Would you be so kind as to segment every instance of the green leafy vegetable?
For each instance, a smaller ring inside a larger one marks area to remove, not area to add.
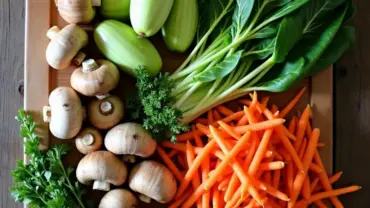
[[[159,123],[159,129],[175,134],[183,128],[177,127],[178,123],[187,124],[213,107],[220,104],[242,96],[253,90],[265,90],[275,92],[282,92],[301,79],[322,70],[322,66],[329,65],[336,61],[353,42],[352,27],[342,26],[353,13],[353,8],[350,0],[212,0],[203,0],[199,2],[201,11],[197,42],[193,50],[181,66],[172,74],[155,78],[153,82],[163,82],[156,79],[163,80],[164,85],[156,83],[159,87],[148,88],[153,80],[139,78],[138,91],[140,103],[144,106],[159,101],[161,108],[177,116],[173,118],[166,117],[166,122],[156,122],[158,116],[162,117],[164,111],[154,113],[145,111],[141,120],[150,120],[151,129]],[[167,96],[153,96],[165,91]],[[147,97],[154,98],[149,101]],[[334,51],[337,46],[339,51]],[[341,41],[342,46],[338,47]],[[172,131],[171,127],[177,131]]]
[[[67,154],[68,146],[64,145],[57,145],[48,151],[46,153],[38,150],[40,138],[35,134],[36,125],[31,116],[25,114],[24,110],[19,110],[19,115],[15,118],[21,123],[20,128],[20,133],[21,137],[25,138],[25,153],[30,159],[26,165],[23,160],[18,161],[16,169],[12,171],[13,181],[13,186],[11,189],[11,194],[16,201],[28,204],[32,207],[72,208],[85,207],[81,199],[82,195],[82,189],[80,183],[72,181],[71,176],[73,169],[71,168],[65,168],[62,162],[62,157]]]

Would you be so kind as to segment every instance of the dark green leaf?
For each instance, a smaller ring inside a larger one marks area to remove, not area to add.
[[[233,20],[233,24],[232,26],[234,31],[242,31],[247,22],[248,21],[251,14],[252,10],[253,9],[255,0],[236,0],[237,4],[234,10],[234,13],[232,18]]]
[[[303,24],[303,19],[301,15],[290,15],[286,17],[285,17],[280,25],[275,46],[274,54],[274,58],[275,62],[279,63],[283,62],[290,51],[295,45],[302,37],[304,25]]]
[[[246,56],[253,55],[253,58],[256,59],[262,60],[267,58],[269,56],[274,52],[276,38],[268,38],[262,40],[257,43],[245,53],[243,54],[244,58]]]
[[[271,15],[270,16],[266,21],[271,22],[283,17],[295,11],[300,8],[308,2],[311,0],[294,0],[287,4],[282,7],[276,11]]]
[[[262,29],[257,32],[253,37],[257,39],[270,38],[276,35],[278,32],[279,27],[280,23],[272,23],[266,26]]]
[[[311,76],[325,69],[339,59],[348,48],[353,44],[355,37],[355,32],[353,27],[347,26],[343,26],[338,32],[331,43],[326,49],[314,65],[310,70],[309,75]]]
[[[208,82],[216,80],[224,77],[234,70],[235,68],[238,64],[240,59],[243,52],[242,50],[239,51],[226,58],[221,62],[215,66],[201,73],[196,77],[195,78],[196,81],[203,82]]]

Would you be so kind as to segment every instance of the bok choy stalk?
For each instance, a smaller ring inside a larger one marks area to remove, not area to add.
[[[305,77],[316,73],[333,63],[341,56],[354,40],[354,28],[342,25],[353,15],[352,1],[348,0],[199,0],[199,7],[201,12],[196,44],[193,50],[181,66],[174,73],[155,77],[146,76],[143,70],[138,69],[138,96],[134,99],[141,104],[141,108],[137,109],[137,104],[131,103],[134,108],[135,118],[143,121],[145,127],[153,132],[157,139],[165,139],[186,129],[185,125],[215,106],[245,95],[252,90],[263,91],[280,92],[286,90],[295,83]]]

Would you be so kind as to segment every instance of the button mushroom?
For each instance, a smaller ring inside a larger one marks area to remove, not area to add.
[[[99,131],[94,128],[89,127],[84,129],[77,135],[77,136],[75,140],[76,147],[80,153],[81,152],[82,154],[86,154],[99,150],[102,146],[102,136]]]
[[[43,110],[44,120],[45,122],[49,122],[49,128],[52,134],[56,137],[60,139],[70,139],[74,137],[78,134],[80,130],[82,125],[85,112],[81,104],[80,98],[77,94],[72,88],[68,87],[59,87],[52,91],[49,97],[49,106],[45,106]]]
[[[82,67],[75,69],[71,76],[71,86],[77,91],[86,96],[96,96],[105,94],[114,89],[118,84],[120,77],[119,71],[115,65],[109,61],[105,60],[98,60],[96,61],[92,59],[88,59],[82,63]]]
[[[127,177],[127,168],[125,164],[118,158],[112,153],[108,151],[98,151],[87,154],[84,158],[83,157],[80,161],[77,167],[76,174],[78,181],[86,185],[90,185],[93,180],[93,189],[95,190],[110,191],[110,184],[117,186],[122,185],[125,181]]]
[[[100,202],[99,207],[100,208],[137,208],[139,204],[138,201],[134,195],[129,191],[125,189],[116,189],[110,191],[104,195]]]
[[[177,190],[176,182],[174,177],[172,173],[164,166],[157,162],[153,161],[143,161],[135,166],[132,170],[129,177],[129,187],[134,191],[139,193],[139,199],[149,204],[152,198],[153,199],[161,203],[166,203],[172,200]]]
[[[101,0],[72,0],[74,1],[68,0],[55,0],[55,2],[59,12],[63,19],[69,23],[76,23],[74,24],[81,23],[88,23],[92,21],[94,17],[96,12],[94,8],[92,7],[97,7],[101,6]]]
[[[46,59],[49,65],[55,69],[64,69],[71,65],[72,62],[79,66],[84,59],[86,55],[79,51],[88,44],[88,38],[87,34],[83,29],[78,26],[74,24],[70,24],[65,27],[61,30],[56,26],[49,29],[47,33],[47,37],[51,40],[46,50]]]
[[[124,106],[122,101],[116,96],[110,96],[100,100],[96,99],[92,100],[88,105],[87,111],[88,115],[89,122],[95,127],[99,129],[107,129],[111,128],[120,122],[124,115]]]
[[[111,152],[115,154],[124,155],[124,161],[129,162],[135,162],[135,158],[134,155],[145,158],[151,156],[154,152],[156,148],[157,143],[152,137],[150,133],[139,124],[130,122],[118,125],[113,128],[106,134],[104,142],[106,148]]]

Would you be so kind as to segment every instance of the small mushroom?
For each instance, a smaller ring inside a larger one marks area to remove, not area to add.
[[[120,124],[109,130],[105,137],[104,143],[106,147],[109,151],[119,155],[124,155],[124,161],[129,162],[135,162],[135,155],[143,158],[150,157],[155,151],[157,143],[152,137],[150,133],[139,124],[130,122],[128,123]]]
[[[52,91],[49,97],[49,106],[44,106],[43,112],[44,120],[45,122],[49,122],[49,128],[52,134],[56,137],[60,139],[70,139],[76,136],[79,132],[81,128],[83,121],[85,112],[81,104],[80,98],[77,94],[72,88],[68,87],[59,87]]]
[[[95,190],[110,191],[110,184],[117,186],[121,185],[126,181],[127,175],[127,168],[125,164],[118,158],[112,153],[108,151],[96,151],[86,155],[85,157],[81,159],[77,167],[76,174],[78,181],[85,185],[89,185],[93,182],[93,189]]]
[[[137,208],[139,204],[137,199],[136,198],[129,190],[123,189],[116,189],[110,191],[104,195],[100,202],[99,207],[100,208]]]
[[[75,140],[76,147],[80,153],[81,152],[82,154],[86,154],[99,150],[102,146],[103,141],[102,140],[102,136],[99,131],[94,128],[89,127],[84,129],[77,135],[77,136]]]
[[[91,22],[92,21],[94,17],[96,12],[94,8],[92,7],[97,7],[101,6],[101,0],[72,0],[74,1],[68,0],[55,0],[56,5],[58,9],[59,13],[66,22],[75,24],[79,23],[83,23],[86,24]]]
[[[121,121],[124,115],[124,105],[122,101],[116,96],[110,96],[99,100],[100,99],[95,99],[91,101],[88,105],[87,112],[88,110],[88,117],[91,124],[95,127],[99,129],[107,129],[111,128],[117,124]]]
[[[82,67],[75,69],[71,76],[71,86],[77,91],[86,96],[96,96],[105,94],[114,89],[118,84],[120,77],[119,71],[115,65],[109,61],[105,60],[98,60],[96,61],[92,59],[88,59],[82,63]]]
[[[164,166],[157,162],[153,161],[143,161],[135,166],[132,170],[129,177],[129,187],[134,191],[139,193],[139,199],[149,204],[152,198],[153,199],[161,203],[166,203],[172,200],[177,190],[176,182],[174,177],[172,173]]]
[[[54,26],[47,31],[47,37],[51,40],[46,50],[46,59],[49,65],[55,69],[65,69],[73,63],[79,66],[84,59],[85,59],[86,55],[79,51],[88,44],[88,35],[83,29],[78,26],[74,24],[70,24],[65,27],[61,30],[56,26]]]

